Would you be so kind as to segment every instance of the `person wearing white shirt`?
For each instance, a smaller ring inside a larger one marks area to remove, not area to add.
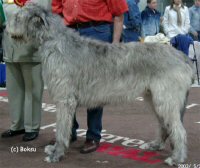
[[[189,11],[187,7],[183,5],[182,0],[172,0],[171,5],[166,7],[164,14],[163,25],[165,34],[171,39],[179,34],[188,34],[190,27],[190,22]]]

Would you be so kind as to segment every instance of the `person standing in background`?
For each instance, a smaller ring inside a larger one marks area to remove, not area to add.
[[[200,0],[194,0],[194,4],[190,9],[189,7],[190,21],[191,26],[190,28],[190,32],[194,40],[199,41],[200,41]]]
[[[141,14],[139,10],[138,4],[140,0],[127,0],[127,4],[128,4],[129,11],[124,14],[124,21],[122,37],[123,42],[129,42],[136,41],[140,41],[141,33],[141,26],[142,22],[141,18]]]
[[[143,37],[149,36],[153,36],[159,33],[160,31],[161,14],[160,13],[157,9],[157,0],[147,0],[147,7],[143,10],[141,14],[142,22],[142,33]]]
[[[76,31],[82,36],[106,42],[113,43],[119,43],[120,41],[122,31],[123,27],[123,17],[124,13],[128,11],[128,7],[125,0],[80,0],[82,1],[74,0],[52,0],[52,12],[58,14],[63,17],[65,24]],[[101,139],[102,121],[103,107],[98,107],[93,109],[87,109],[87,121],[88,129],[86,135],[86,140],[84,145],[80,152],[84,154],[84,153],[88,153],[93,152],[99,147],[100,139]],[[76,131],[79,126],[76,120],[76,117],[74,117],[74,122],[72,130],[72,134],[71,141],[75,141],[77,138]]]

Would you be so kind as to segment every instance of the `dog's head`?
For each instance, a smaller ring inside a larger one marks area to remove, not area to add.
[[[6,30],[11,37],[17,41],[25,42],[28,41],[35,41],[41,40],[42,36],[41,32],[42,33],[44,34],[45,30],[47,30],[49,25],[48,24],[46,17],[47,15],[47,11],[46,11],[41,7],[33,3],[28,3],[17,12],[13,17],[9,19],[6,25]]]

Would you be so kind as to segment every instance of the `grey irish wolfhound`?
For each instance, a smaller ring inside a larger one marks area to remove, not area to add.
[[[35,46],[39,50],[37,54],[41,55],[43,70],[43,76],[51,95],[57,106],[57,122],[56,141],[55,145],[50,145],[46,146],[45,151],[48,155],[44,160],[48,162],[57,162],[64,155],[65,151],[69,146],[72,123],[77,107],[83,106],[89,108],[111,104],[116,104],[130,102],[134,101],[136,97],[143,93],[147,93],[158,120],[159,124],[159,135],[157,139],[146,144],[146,149],[155,150],[163,150],[166,139],[169,138],[173,152],[171,156],[164,161],[171,166],[185,161],[187,155],[186,142],[186,132],[182,124],[187,96],[193,77],[193,67],[190,61],[185,55],[168,45],[131,43],[127,44],[110,44],[97,41],[82,37],[69,28],[64,25],[62,19],[58,16],[53,14],[34,4],[29,4],[24,7],[7,23],[6,32],[18,42],[32,41]]]

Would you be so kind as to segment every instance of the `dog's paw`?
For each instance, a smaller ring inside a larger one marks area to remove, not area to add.
[[[156,151],[163,150],[165,147],[165,145],[156,141],[154,141],[147,143],[143,144],[140,148],[147,150]]]
[[[172,166],[177,166],[179,164],[172,159],[174,158],[169,157],[164,161],[167,165]]]
[[[49,156],[45,157],[44,161],[48,163],[54,163],[59,162],[59,158],[55,157],[54,158],[52,154],[51,156]]]
[[[61,158],[63,155],[58,155],[56,152],[52,154],[46,157],[45,157],[44,161],[48,163],[54,163],[59,162]]]
[[[53,145],[47,145],[46,147],[45,145],[45,149],[44,152],[48,155],[52,155],[55,150],[55,146]]]
[[[64,149],[62,148],[58,148],[58,145],[57,147],[53,146],[53,148],[52,148],[51,144],[49,147],[46,147],[46,151],[47,149],[46,153],[50,154],[43,160],[49,163],[54,163],[59,162],[62,157],[63,157],[65,153],[64,154]],[[54,151],[51,151],[52,150]]]
[[[149,148],[149,143],[146,143],[142,145],[141,144],[140,148],[146,150],[150,149]]]
[[[44,161],[48,163],[52,163],[51,162],[50,156],[48,156],[44,158]]]

